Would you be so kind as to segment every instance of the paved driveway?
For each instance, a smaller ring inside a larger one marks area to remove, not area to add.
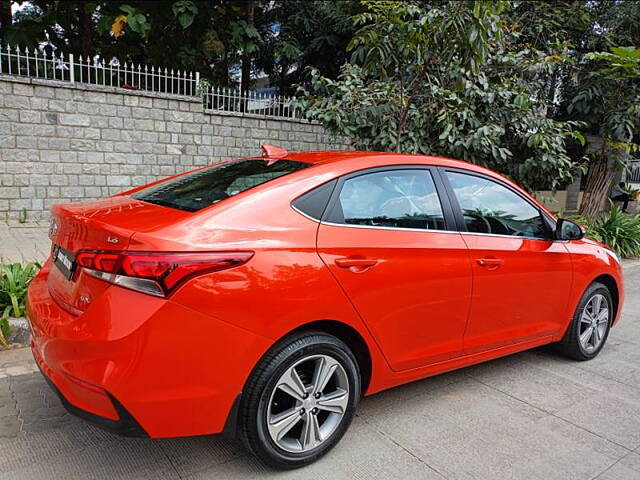
[[[210,437],[159,440],[118,438],[66,414],[39,374],[28,373],[29,364],[18,360],[3,367],[11,376],[0,379],[0,479],[145,478],[260,478],[275,477],[309,479],[494,479],[640,479],[640,266],[626,270],[628,296],[622,323],[614,330],[604,351],[595,361],[581,363],[567,360],[543,348],[421,381],[364,399],[355,422],[338,447],[321,461],[305,469],[284,473],[268,470],[244,452],[236,442]],[[20,358],[28,352],[13,354]]]

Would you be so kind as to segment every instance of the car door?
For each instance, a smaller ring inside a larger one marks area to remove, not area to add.
[[[572,266],[566,247],[562,242],[554,241],[541,211],[537,206],[506,184],[485,176],[467,171],[442,169],[443,176],[465,242],[469,249],[473,274],[473,293],[469,321],[464,340],[464,353],[470,354],[557,334],[567,323],[565,315],[572,279]]]
[[[359,172],[340,179],[322,218],[318,231],[317,246],[320,256],[344,290],[374,336],[392,369],[399,371],[453,358],[461,354],[471,295],[471,269],[467,248],[460,234],[454,231],[455,225],[448,199],[435,169],[417,167],[387,168]]]

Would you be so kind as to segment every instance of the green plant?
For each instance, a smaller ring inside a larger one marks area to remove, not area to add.
[[[625,185],[622,189],[629,194],[632,200],[636,200],[639,198],[640,194],[640,189],[636,189],[628,185]]]
[[[407,152],[447,156],[473,162],[500,171],[531,190],[542,184],[555,189],[571,181],[576,167],[567,153],[567,145],[585,141],[576,122],[558,121],[547,116],[548,98],[537,96],[535,86],[542,72],[553,71],[563,62],[563,58],[528,49],[514,50],[512,35],[500,16],[507,4],[503,2],[442,1],[423,8],[411,2],[390,1],[378,2],[364,2],[369,11],[354,18],[359,28],[349,46],[353,54],[351,62],[344,65],[336,80],[323,76],[316,70],[310,68],[308,80],[298,88],[297,108],[309,119],[318,121],[333,133],[349,137],[357,149]]]
[[[41,266],[38,262],[30,262],[24,265],[19,263],[7,264],[0,264],[0,342],[4,347],[8,346],[6,339],[10,333],[10,325],[8,319],[11,315],[18,317],[23,315],[25,308],[25,300],[28,286],[31,280],[37,273]]]
[[[578,89],[567,109],[569,114],[587,122],[592,133],[596,133],[602,138],[601,147],[590,155],[590,159],[587,177],[580,209],[580,214],[594,218],[600,211],[614,178],[616,169],[624,168],[627,162],[627,153],[637,151],[639,147],[634,138],[640,128],[640,49],[632,46],[626,47],[612,47],[609,52],[592,52],[584,56],[585,65],[589,68],[583,70],[577,75]]]
[[[600,217],[595,220],[591,220],[586,217],[577,215],[570,218],[585,226],[587,232],[587,236],[607,245],[622,257],[636,257],[640,256],[640,215],[630,215],[625,213],[615,204],[611,203],[611,210],[605,215]]]

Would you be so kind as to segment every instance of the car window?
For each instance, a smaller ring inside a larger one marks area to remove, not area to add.
[[[461,208],[467,229],[470,232],[542,238],[546,236],[543,220],[539,211],[528,202],[511,190],[498,183],[479,176],[454,172],[447,172],[447,176]]]
[[[292,204],[297,210],[314,219],[320,220],[337,182],[337,180],[332,180],[302,195],[292,202]]]
[[[433,179],[429,170],[407,169],[370,173],[347,179],[343,184],[337,200],[325,220],[333,223],[401,228],[444,230],[446,228],[443,212]]]
[[[236,161],[214,166],[188,173],[135,192],[131,196],[136,199],[151,203],[183,210],[194,212],[268,181],[295,171],[312,166],[308,163],[288,160],[281,160],[271,163],[262,159],[249,159]]]

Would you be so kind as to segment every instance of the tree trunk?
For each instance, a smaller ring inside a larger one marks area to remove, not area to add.
[[[609,167],[609,163],[606,155],[603,152],[598,158],[591,163],[588,170],[586,182],[582,200],[580,205],[579,214],[588,218],[594,219],[602,211],[610,189],[613,179],[615,173],[615,169]]]
[[[12,23],[12,12],[11,8],[12,0],[0,0],[0,41],[2,41],[6,32],[8,28]]]
[[[250,86],[250,79],[252,59],[245,49],[242,55],[241,78],[241,91],[243,94],[249,90]],[[252,0],[246,2],[246,21],[249,26],[254,26],[254,5]],[[242,110],[243,112],[245,110],[245,106],[243,101]]]

